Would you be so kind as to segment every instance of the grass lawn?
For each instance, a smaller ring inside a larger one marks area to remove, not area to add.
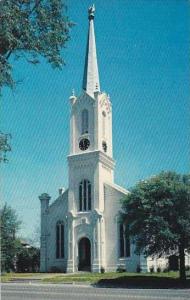
[[[37,278],[42,279],[50,276],[53,277],[51,276],[55,276],[58,274],[56,273],[50,273],[52,274],[48,273],[19,273],[9,272],[11,273],[6,273],[2,275],[1,275],[0,279],[1,277],[1,282],[11,282],[11,281],[16,279],[20,280],[25,279],[39,279]]]
[[[126,273],[128,272],[119,273],[113,272],[101,274],[100,273],[96,273],[80,272],[82,273],[71,274],[49,273],[11,273],[1,276],[2,282],[6,282],[11,281],[16,279],[20,280],[24,279],[27,280],[31,279],[36,279],[40,280],[43,284],[50,283],[83,283],[92,284],[98,286],[115,286],[119,286],[129,288],[184,288],[182,287],[190,288],[190,279],[187,279],[186,283],[181,283],[179,279],[179,272],[157,273]]]
[[[138,288],[165,288],[190,287],[190,280],[188,279],[186,283],[182,284],[178,278],[179,275],[178,272],[160,273],[129,273],[123,272],[125,273],[118,273],[115,272],[111,273],[106,273],[102,274],[96,273],[84,273],[76,274],[62,275],[58,275],[43,279],[42,282],[47,283],[74,283],[72,282],[79,283],[86,283],[93,284],[97,286],[117,286],[126,287],[133,288],[131,287]]]
[[[115,279],[120,278],[124,276],[131,277],[138,276],[142,277],[144,276],[148,277],[152,277],[152,274],[148,273],[141,273],[139,274],[135,273],[131,273],[125,272],[121,273],[113,272],[101,274],[102,273],[95,273],[86,272],[82,273],[65,275],[56,274],[56,276],[52,276],[51,278],[47,278],[43,279],[43,282],[52,282],[56,283],[61,282],[85,282],[96,283],[100,280],[107,279]],[[176,278],[178,277],[178,273],[176,272],[171,272],[169,273],[157,273],[156,275],[157,277],[161,277],[166,276],[172,278]]]

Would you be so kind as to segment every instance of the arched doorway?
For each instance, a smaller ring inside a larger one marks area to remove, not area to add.
[[[78,255],[79,259],[78,270],[81,271],[91,271],[91,247],[90,240],[87,238],[85,237],[81,239],[80,240],[78,244]]]

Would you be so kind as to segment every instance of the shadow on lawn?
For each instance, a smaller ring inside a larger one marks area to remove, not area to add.
[[[136,275],[138,276],[125,276],[117,278],[107,279],[102,279],[97,282],[95,286],[97,287],[101,287],[130,288],[135,288],[140,289],[144,288],[144,289],[148,288],[159,289],[169,289],[169,288],[173,289],[177,289],[190,288],[190,281],[189,277],[186,281],[187,282],[182,282],[177,278],[160,277],[154,276],[140,276]]]

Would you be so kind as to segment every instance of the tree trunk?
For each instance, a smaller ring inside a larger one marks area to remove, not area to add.
[[[180,266],[179,264],[180,279],[181,281],[185,281],[186,279],[185,264],[185,256],[183,243],[182,242],[179,246],[179,254]]]

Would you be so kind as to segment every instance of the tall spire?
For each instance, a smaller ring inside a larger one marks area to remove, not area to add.
[[[94,28],[94,16],[95,8],[93,4],[88,10],[89,27],[87,45],[86,50],[85,65],[83,79],[83,88],[89,95],[93,96],[95,91],[100,91],[99,77],[98,70],[97,59],[96,50],[96,46]]]

